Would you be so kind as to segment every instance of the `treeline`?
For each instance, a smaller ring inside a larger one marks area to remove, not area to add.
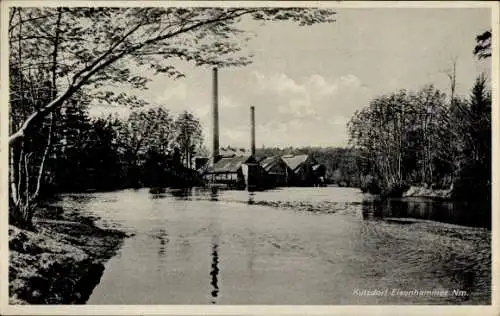
[[[93,190],[107,190],[132,187],[148,187],[182,185],[182,179],[194,176],[189,170],[192,158],[201,148],[203,141],[200,123],[192,113],[185,112],[176,117],[162,107],[132,111],[126,120],[111,116],[104,118],[90,119],[81,104],[74,104],[63,108],[65,110],[57,130],[53,135],[55,141],[46,174],[48,180],[45,190],[51,192]]]
[[[363,158],[368,162],[370,170],[362,185],[368,189],[390,195],[399,195],[411,185],[421,186],[433,189],[451,189],[455,198],[467,198],[490,199],[491,189],[491,91],[487,89],[485,76],[479,76],[476,81],[468,98],[453,97],[448,103],[444,93],[429,85],[415,92],[405,90],[381,96],[372,100],[369,105],[361,111],[357,111],[348,124],[351,144],[361,152]]]

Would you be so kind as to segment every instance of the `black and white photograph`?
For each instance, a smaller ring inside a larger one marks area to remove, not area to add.
[[[123,315],[153,306],[184,306],[192,314],[232,306],[234,314],[258,313],[252,307],[297,306],[304,315],[312,307],[360,306],[394,306],[425,307],[436,313],[436,306],[486,306],[483,316],[500,312],[495,306],[492,246],[498,211],[498,123],[498,6],[498,2],[315,2],[244,1],[240,2],[126,1],[38,1],[7,0],[1,2],[2,94],[2,221],[2,315],[37,314],[45,307],[71,305],[70,314],[91,306],[96,313],[116,307]]]

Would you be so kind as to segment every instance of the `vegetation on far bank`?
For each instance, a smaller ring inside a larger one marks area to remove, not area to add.
[[[359,148],[369,165],[370,174],[382,192],[400,194],[413,185],[437,189],[445,189],[452,188],[454,198],[470,198],[490,199],[491,183],[491,93],[486,86],[486,78],[480,75],[474,84],[469,98],[462,98],[455,96],[447,103],[445,94],[431,86],[427,86],[417,92],[402,91],[382,96],[373,100],[368,107],[356,113],[348,124],[352,144]]]

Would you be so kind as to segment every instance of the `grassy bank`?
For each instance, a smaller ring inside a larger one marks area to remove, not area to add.
[[[20,229],[14,226],[9,226],[9,304],[82,304],[87,301],[94,287],[98,284],[104,270],[104,263],[115,254],[127,236],[122,231],[103,229],[96,227],[92,219],[83,217],[76,212],[55,207],[46,206],[38,209],[34,219],[36,231],[29,231]]]

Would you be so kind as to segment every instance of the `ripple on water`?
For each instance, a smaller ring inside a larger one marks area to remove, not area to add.
[[[120,227],[137,235],[126,243],[119,256],[111,259],[91,303],[159,304],[368,304],[372,303],[399,304],[415,303],[420,304],[477,304],[490,302],[491,289],[491,232],[486,228],[459,226],[451,217],[447,223],[432,221],[432,208],[420,205],[404,208],[400,203],[387,210],[383,204],[364,200],[364,196],[355,190],[342,188],[293,188],[268,192],[220,192],[212,203],[213,195],[193,190],[188,198],[169,195],[168,191],[154,196],[143,190],[91,194],[85,199],[68,199],[64,201],[71,208],[99,218],[99,222],[110,227]],[[455,289],[466,290],[469,295],[460,297],[412,296],[362,297],[351,294],[355,288],[373,289],[377,288],[411,290]],[[118,286],[123,289],[119,294],[114,289]],[[138,298],[137,292],[145,293]]]

